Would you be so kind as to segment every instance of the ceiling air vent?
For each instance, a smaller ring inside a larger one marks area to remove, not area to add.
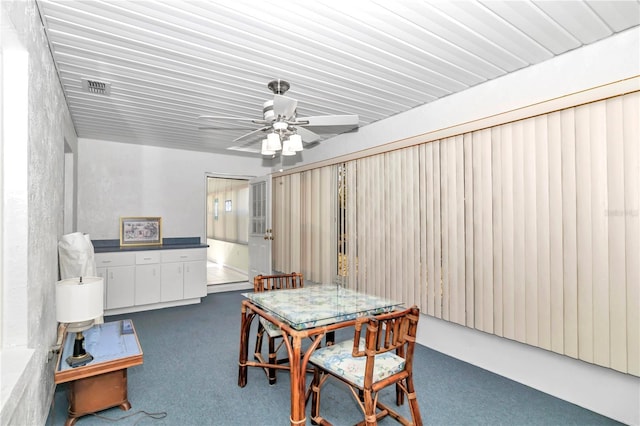
[[[102,95],[110,95],[111,83],[104,82],[90,79],[81,79],[83,90],[90,93]]]

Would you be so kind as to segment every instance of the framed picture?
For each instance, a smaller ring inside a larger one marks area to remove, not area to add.
[[[143,246],[160,245],[162,244],[161,221],[161,217],[120,217],[120,246]]]

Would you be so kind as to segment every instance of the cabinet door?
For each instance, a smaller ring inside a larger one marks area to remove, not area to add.
[[[106,309],[111,309],[134,306],[134,300],[135,266],[124,266],[120,267],[106,268],[107,277],[106,284]]]
[[[137,265],[135,275],[135,305],[141,305],[160,302],[160,296],[161,292],[160,283],[160,271],[159,264],[145,264],[143,265]]]
[[[107,292],[108,280],[107,278],[108,276],[106,267],[97,267],[96,270],[97,276],[103,279],[103,308],[107,310]]]
[[[205,297],[207,293],[206,261],[184,262],[184,299]]]
[[[161,301],[164,302],[184,299],[183,298],[183,262],[176,262],[172,263],[163,263],[161,271]]]

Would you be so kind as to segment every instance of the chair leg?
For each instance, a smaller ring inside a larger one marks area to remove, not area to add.
[[[403,405],[404,403],[404,392],[400,384],[398,383],[397,382],[395,386],[396,392],[396,405],[399,406]]]
[[[257,331],[255,347],[254,352],[254,359],[257,361],[261,362],[261,357],[257,356],[257,354],[261,354],[262,350],[262,343],[263,337],[265,330],[262,324],[258,320],[258,327]]]
[[[373,398],[373,394],[370,389],[366,389],[362,392],[364,409],[365,421],[365,426],[376,426],[377,424],[376,409],[376,405]]]
[[[313,373],[313,377],[312,382],[310,386],[311,392],[311,420],[312,424],[316,425],[319,423],[314,419],[318,419],[320,416],[320,378],[321,376],[319,368],[315,368]]]
[[[414,426],[423,425],[422,421],[418,403],[413,383],[412,377],[411,375],[405,379],[406,381],[407,397],[412,418]]]

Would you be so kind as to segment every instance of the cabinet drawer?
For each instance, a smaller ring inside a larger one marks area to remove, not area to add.
[[[206,249],[181,249],[177,250],[162,250],[162,263],[171,262],[181,262],[199,260],[206,260]]]
[[[136,260],[135,253],[118,253],[115,252],[111,253],[96,253],[95,256],[96,267],[104,267],[119,266],[134,265]]]
[[[152,251],[146,252],[135,252],[136,260],[136,264],[151,264],[160,263],[160,251]]]

